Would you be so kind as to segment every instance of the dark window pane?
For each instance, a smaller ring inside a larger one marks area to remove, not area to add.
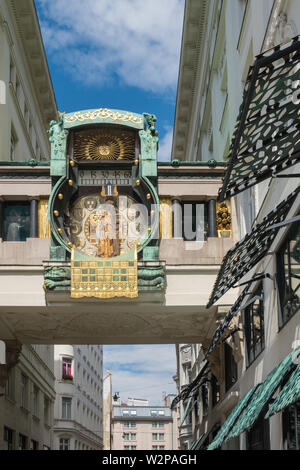
[[[30,207],[29,203],[23,203],[5,203],[3,213],[3,227],[4,241],[26,241],[30,234]]]
[[[291,406],[286,409],[283,413],[283,432],[284,450],[300,450],[300,400],[298,402]]]

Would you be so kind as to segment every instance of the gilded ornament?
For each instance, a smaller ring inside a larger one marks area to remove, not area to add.
[[[149,200],[151,199],[151,195],[149,192],[146,197],[148,201]]]
[[[54,214],[57,218],[59,215],[59,211],[55,210],[54,209]]]
[[[73,180],[69,180],[68,182],[69,186],[73,186]]]
[[[60,228],[57,230],[59,234],[62,234],[62,229]]]
[[[75,163],[72,159],[70,162],[70,166],[73,167],[75,166]]]
[[[58,194],[58,199],[61,200],[63,200],[63,194],[61,193]]]
[[[141,185],[141,181],[140,180],[136,180],[136,186],[140,186]]]

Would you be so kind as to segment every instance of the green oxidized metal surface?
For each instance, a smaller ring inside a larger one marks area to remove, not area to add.
[[[45,290],[52,291],[70,290],[71,284],[71,268],[68,266],[53,265],[45,268],[44,273],[44,286]],[[138,267],[138,288],[142,291],[156,291],[165,287],[166,280],[164,268],[162,267],[146,267],[148,268]]]
[[[296,365],[293,362],[296,351],[293,351],[268,375],[249,404],[240,417],[228,435],[225,441],[238,436],[243,432],[251,428],[259,418],[261,414],[278,388],[286,377]],[[299,347],[297,351],[300,351]]]
[[[52,235],[50,253],[50,259],[55,265],[45,269],[45,288],[51,290],[65,290],[70,288],[70,269],[55,267],[56,262],[69,262],[71,246],[63,216],[68,207],[68,201],[77,194],[78,189],[77,180],[78,169],[70,164],[67,154],[67,138],[69,133],[67,129],[98,124],[123,126],[137,129],[140,139],[140,153],[138,161],[133,166],[133,181],[140,180],[140,187],[135,186],[134,190],[142,200],[147,200],[148,208],[151,213],[151,231],[138,249],[141,258],[145,261],[158,261],[158,242],[155,236],[158,232],[159,224],[159,200],[157,192],[157,163],[158,133],[155,128],[156,116],[149,114],[138,114],[124,111],[101,108],[65,114],[60,114],[58,121],[51,121],[49,131],[51,146],[51,166],[52,190],[49,201],[49,218]],[[156,268],[139,268],[138,273],[138,286],[140,290],[152,290],[165,287],[165,273],[162,267]]]
[[[64,119],[64,125],[65,129],[69,129],[75,127],[84,125],[105,124],[114,124],[126,126],[131,127],[138,129],[143,129],[144,125],[144,120],[142,115],[140,114],[119,110],[114,110],[103,108],[95,109],[86,110],[65,114]]]
[[[284,386],[280,393],[271,406],[268,412],[265,417],[266,419],[274,414],[279,412],[300,400],[300,363],[292,374],[288,381]]]
[[[216,437],[212,443],[208,446],[207,450],[213,450],[219,448],[227,438],[228,434],[231,430],[239,418],[241,414],[245,409],[248,405],[254,394],[259,386],[257,385],[249,391],[242,400],[240,400],[224,423]]]

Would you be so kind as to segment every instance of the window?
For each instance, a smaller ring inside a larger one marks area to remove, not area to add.
[[[197,201],[184,201],[182,204],[182,236],[185,241],[202,241],[206,240],[207,236],[208,228],[208,213],[207,204]]]
[[[136,440],[136,433],[130,433],[130,440]]]
[[[21,434],[19,434],[19,450],[26,450],[27,448],[27,437]]]
[[[154,445],[153,447],[152,445],[152,450],[164,450],[165,448],[165,446],[160,446]]]
[[[254,294],[259,298],[247,307],[244,312],[245,318],[245,333],[247,353],[247,360],[249,365],[256,359],[263,350],[265,345],[264,328],[264,313],[263,290],[261,283],[259,287]]]
[[[60,438],[59,443],[59,450],[61,450],[65,451],[70,450],[70,439],[64,438]]]
[[[211,382],[212,400],[212,406],[214,407],[219,402],[220,398],[220,385],[217,379],[213,374],[211,377]]]
[[[162,428],[164,427],[164,423],[162,422],[153,422],[152,424],[152,428]]]
[[[71,412],[72,398],[63,397],[62,400],[62,419],[71,419]]]
[[[33,414],[36,418],[39,414],[39,408],[38,404],[39,396],[39,391],[37,387],[35,385],[33,388]]]
[[[156,433],[152,433],[152,439],[153,441],[157,441],[158,439],[158,434]]]
[[[300,306],[299,292],[300,292],[299,272],[300,258],[299,252],[300,240],[300,223],[294,224],[277,255],[277,272],[281,312],[280,313],[279,324],[281,328],[298,310]]]
[[[3,240],[6,241],[25,241],[30,235],[30,204],[26,202],[5,202],[3,206],[3,228],[2,226]]]
[[[232,348],[225,343],[224,347],[225,355],[225,391],[227,392],[233,385],[237,380],[237,365],[234,359],[232,351]]]
[[[136,450],[137,446],[124,446],[124,450]]]
[[[49,425],[49,414],[50,406],[50,402],[48,398],[44,397],[44,423],[47,425]]]
[[[137,411],[135,410],[131,410],[130,414],[131,412],[131,415],[137,415]]]
[[[13,379],[12,370],[10,370],[7,381],[6,380],[5,389],[5,396],[10,399],[14,399],[14,390],[13,383],[14,385]]]
[[[70,358],[62,358],[62,378],[65,379],[73,379],[72,374],[72,359]]]
[[[10,429],[6,427],[4,427],[4,450],[13,450],[13,431]]]
[[[122,412],[123,416],[128,416],[129,415],[129,411],[127,410],[123,410]]]
[[[300,450],[300,401],[299,401],[285,409],[283,413],[283,438],[284,450]]]
[[[129,433],[124,433],[123,435],[123,439],[127,441],[129,441]]]
[[[25,409],[27,406],[27,385],[28,381],[26,376],[25,375],[21,373],[20,390],[20,406]]]

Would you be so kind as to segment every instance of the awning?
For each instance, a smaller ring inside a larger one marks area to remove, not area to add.
[[[255,394],[252,399],[227,436],[226,440],[234,438],[238,436],[245,431],[250,429],[260,417],[262,412],[269,403],[278,388],[294,370],[296,366],[293,361],[295,356],[295,351],[293,351],[274,369],[268,375]],[[299,347],[297,351],[300,351]]]
[[[299,400],[300,400],[300,362],[286,384],[285,384],[280,393],[276,398],[265,417],[266,419],[275,414],[290,406]]]
[[[291,43],[279,46],[258,56],[253,66],[250,70],[245,87],[244,94],[231,145],[229,156],[229,162],[223,185],[219,194],[219,200],[223,201],[268,178],[295,164],[300,161],[300,124],[299,120],[300,112],[299,106],[300,54],[300,43],[298,35]]]
[[[262,413],[271,400],[274,394],[283,382],[289,379],[281,392],[282,393],[287,386],[286,392],[290,389],[289,396],[291,401],[299,399],[300,393],[299,375],[300,371],[299,364],[295,364],[295,358],[300,352],[300,347],[288,355],[277,367],[270,372],[262,384],[258,384],[247,393],[247,394],[236,406],[221,428],[215,439],[208,448],[208,450],[213,450],[222,446],[222,444],[233,438],[237,437],[242,433],[250,429],[260,417]],[[277,407],[275,400],[269,411],[264,417],[267,418],[276,411]],[[284,401],[283,396],[279,398],[281,394],[279,394],[277,404],[287,403],[289,407],[289,400],[287,396]]]
[[[231,288],[259,262],[267,253],[280,228],[277,227],[270,229],[273,225],[279,224],[285,220],[292,206],[297,195],[300,191],[300,186],[287,199],[283,201],[272,211],[265,217],[261,223],[257,224],[253,230],[248,234],[233,248],[225,255],[214,286],[207,308],[211,306]]]
[[[208,361],[206,361],[203,366],[195,380],[190,384],[186,387],[184,389],[179,395],[175,397],[173,401],[172,400],[171,409],[173,409],[181,400],[185,400],[188,398],[193,395],[193,393],[197,391],[201,384],[201,379],[203,379],[207,374],[209,370],[207,370],[209,365]]]
[[[212,443],[208,446],[207,450],[213,450],[217,448],[221,447],[226,438],[227,438],[228,434],[235,424],[239,418],[241,414],[247,406],[253,395],[256,391],[259,386],[260,385],[256,385],[255,387],[250,390],[242,400],[240,400],[231,413],[224,423],[216,437]]]
[[[193,396],[191,396],[190,398],[189,396],[188,402],[185,408],[184,414],[180,424],[179,427],[182,427],[190,410],[192,402]]]

